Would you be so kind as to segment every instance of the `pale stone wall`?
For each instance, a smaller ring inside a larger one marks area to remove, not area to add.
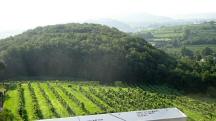
[[[112,113],[95,115],[81,116],[65,118],[50,119],[46,120],[40,120],[43,121],[186,121],[187,119],[186,115],[176,108],[166,108],[164,109],[156,109],[152,110],[136,111],[128,112]]]

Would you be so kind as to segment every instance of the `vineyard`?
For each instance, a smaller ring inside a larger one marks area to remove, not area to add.
[[[130,111],[151,109],[173,107],[177,107],[187,115],[191,121],[216,121],[216,103],[212,102],[207,102],[196,99],[191,98],[184,96],[179,92],[173,89],[163,86],[144,86],[130,85],[112,86],[102,85],[97,82],[87,82],[55,81],[39,81],[29,82],[13,82],[7,83],[10,85],[8,90],[6,93],[5,100],[3,108],[11,111],[14,116],[14,120],[23,121],[30,121],[38,119],[43,119],[65,117],[83,115],[98,114],[112,112],[121,112]]]

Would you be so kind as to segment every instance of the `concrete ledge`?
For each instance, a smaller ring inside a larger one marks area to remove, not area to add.
[[[111,113],[94,115],[80,116],[64,118],[48,119],[39,121],[185,121],[187,120],[187,116],[182,112],[176,108],[167,108],[163,109],[156,109],[152,110],[136,111],[127,112]]]

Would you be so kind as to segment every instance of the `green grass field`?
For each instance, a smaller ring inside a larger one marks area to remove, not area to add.
[[[216,45],[212,44],[204,44],[202,45],[185,45],[186,48],[192,50],[194,52],[201,52],[204,48],[208,47],[211,48],[215,53],[216,51]],[[174,48],[163,48],[161,49],[168,53],[174,54],[176,54],[174,53],[179,54],[181,50],[181,48],[176,48],[172,47]]]
[[[115,86],[109,86],[101,85],[96,82],[77,82],[69,81],[65,82],[61,81],[47,81],[43,82],[38,81],[30,82],[24,82],[20,83],[16,82],[11,82],[10,86],[11,85],[6,94],[6,97],[3,108],[11,111],[14,116],[14,120],[23,121],[21,120],[29,121],[39,119],[43,119],[74,116],[80,115],[101,114],[99,113],[117,112],[130,111],[151,109],[173,107],[177,107],[187,115],[191,121],[216,121],[216,102],[211,100],[196,98],[191,96],[185,96],[176,90],[163,86],[137,86],[133,85]]]

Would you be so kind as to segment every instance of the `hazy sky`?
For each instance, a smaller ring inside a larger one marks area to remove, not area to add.
[[[104,18],[116,18],[123,15],[134,13],[146,13],[164,16],[172,17],[177,15],[186,14],[216,12],[216,0],[0,0],[0,31],[25,29],[41,25],[64,23],[78,21],[82,21],[87,19]]]

